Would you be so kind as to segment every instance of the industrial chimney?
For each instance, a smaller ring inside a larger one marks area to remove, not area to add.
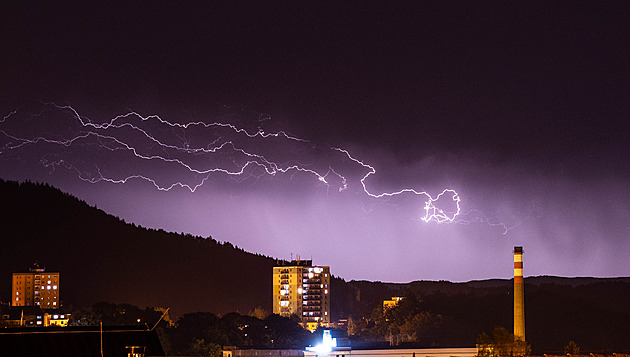
[[[524,303],[523,265],[522,257],[523,253],[523,247],[516,246],[518,247],[514,247],[514,334],[515,338],[525,342],[525,326]]]

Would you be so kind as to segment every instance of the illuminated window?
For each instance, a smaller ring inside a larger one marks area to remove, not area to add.
[[[38,322],[35,324],[40,325],[42,324],[42,321],[36,321]]]
[[[325,313],[326,317],[328,313],[326,310]]]
[[[47,284],[51,284],[51,281],[49,280],[48,279]]]
[[[16,301],[19,301],[19,297],[16,297]]]
[[[57,285],[53,285],[53,290],[56,290],[57,289]]]
[[[319,267],[315,267],[317,268],[314,268],[314,272],[319,274],[320,273],[324,270],[323,269]]]
[[[19,295],[19,292],[16,292],[16,295]]]
[[[51,290],[51,286],[49,285],[47,285],[46,289],[49,290]]]
[[[326,288],[325,293],[326,294],[328,294],[328,290]]]
[[[59,317],[59,315],[53,315],[53,319],[58,319]]]
[[[309,278],[313,278],[314,276],[314,274],[313,273],[309,273],[308,276]]]

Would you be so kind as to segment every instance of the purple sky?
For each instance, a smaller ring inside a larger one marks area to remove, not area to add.
[[[0,178],[47,182],[131,223],[229,241],[249,251],[286,259],[297,254],[327,266],[342,278],[405,282],[420,279],[462,281],[511,276],[511,247],[522,244],[525,251],[525,275],[598,276],[629,276],[630,268],[621,263],[630,253],[630,148],[627,121],[630,105],[628,57],[629,7],[625,2],[465,3],[425,2],[413,5],[378,2],[339,5],[335,3],[221,5],[200,3],[147,8],[130,4],[59,6],[53,4],[8,2],[0,5],[0,40],[12,49],[0,59],[0,110]],[[432,204],[454,223],[423,222],[425,202],[446,189],[458,192],[460,214],[450,192]],[[370,197],[407,189],[430,195],[406,193],[389,197]],[[230,124],[234,127],[194,125],[177,127],[189,122]],[[210,170],[238,171],[249,161],[254,161],[239,176]],[[113,126],[101,126],[132,110],[139,114],[113,120]],[[360,184],[372,166],[376,172],[365,179],[367,193]],[[258,131],[291,135],[253,136]],[[178,186],[163,190],[180,181],[196,190]],[[345,149],[360,164],[334,148]],[[135,176],[124,183],[112,182]]]

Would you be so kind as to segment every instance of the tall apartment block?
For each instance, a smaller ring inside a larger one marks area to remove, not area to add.
[[[273,268],[273,313],[288,317],[294,314],[300,318],[302,326],[312,332],[319,326],[328,326],[330,322],[330,266],[312,266],[312,260],[292,260],[290,263],[286,262]]]
[[[60,308],[60,274],[57,272],[47,272],[36,264],[26,272],[12,274],[12,306],[38,306],[43,309],[56,309]]]

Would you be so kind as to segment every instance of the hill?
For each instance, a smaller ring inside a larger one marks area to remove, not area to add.
[[[1,181],[0,194],[3,203],[0,207],[0,227],[2,227],[3,247],[0,251],[0,299],[9,302],[11,273],[27,270],[33,262],[38,262],[53,271],[61,271],[62,302],[67,306],[83,306],[99,301],[126,302],[142,306],[157,306],[170,307],[175,315],[193,311],[209,311],[220,313],[234,311],[245,313],[258,306],[271,310],[271,273],[275,260],[269,257],[248,253],[228,243],[220,243],[210,237],[196,237],[143,228],[127,223],[54,188],[43,184],[7,182]]]

